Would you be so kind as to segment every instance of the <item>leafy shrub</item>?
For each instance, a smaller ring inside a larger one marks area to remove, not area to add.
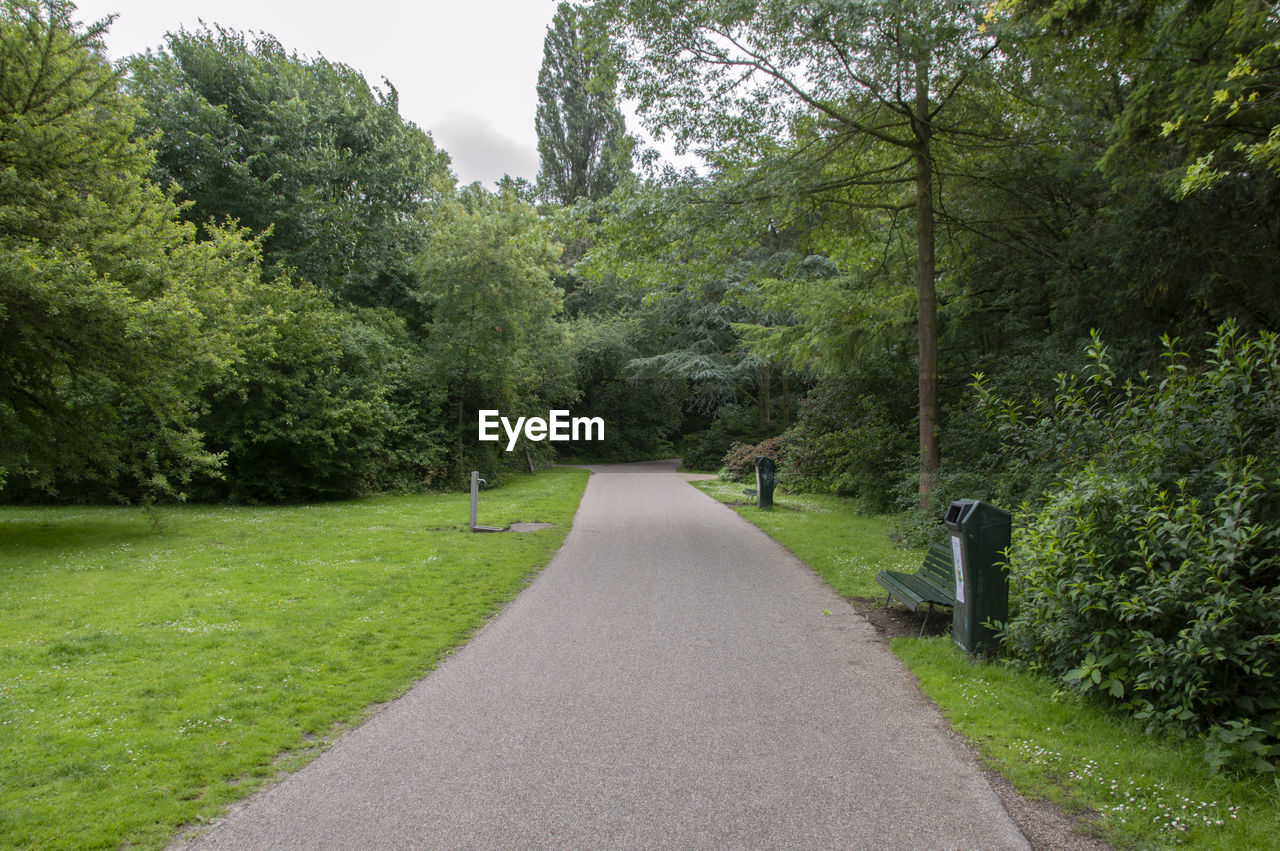
[[[1055,399],[1028,411],[988,396],[985,401],[1011,464],[1041,463],[1046,456],[1058,459],[1063,473],[1043,504],[1016,524],[1009,554],[1012,616],[1005,628],[1006,648],[1017,657],[1080,688],[1112,700],[1155,728],[1206,735],[1206,757],[1214,765],[1269,771],[1280,750],[1280,446],[1280,351],[1275,333],[1243,338],[1232,325],[1223,325],[1200,370],[1166,338],[1165,374],[1157,381],[1144,374],[1135,381],[1117,383],[1101,343],[1095,338],[1088,380],[1061,379]]]
[[[314,287],[277,281],[243,289],[223,320],[241,322],[237,342],[242,352],[221,378],[206,388],[206,411],[199,422],[209,448],[225,456],[225,479],[208,481],[200,497],[246,502],[280,502],[351,497],[374,490],[388,457],[389,435],[396,416],[387,398],[390,388],[386,379],[400,370],[387,328],[376,327],[372,310],[364,322],[356,313],[338,309]]]
[[[818,383],[806,397],[801,406],[797,426],[791,431],[787,475],[793,487],[857,498],[862,508],[875,513],[891,508],[901,472],[901,458],[910,452],[916,434],[912,421],[914,411],[900,400],[912,398],[910,381],[904,379],[897,364],[886,364],[873,359],[859,366],[861,371]]]
[[[888,509],[892,504],[900,458],[910,440],[911,431],[890,421],[888,413],[878,399],[866,398],[860,404],[861,414],[858,419],[831,430],[821,430],[806,423],[792,432],[793,447],[789,454],[791,474],[814,490],[822,490],[857,498],[867,510],[874,512]]]
[[[742,481],[755,478],[755,460],[762,456],[771,458],[778,463],[778,473],[782,474],[789,437],[784,434],[763,441],[757,444],[735,444],[724,458],[724,467],[723,478],[730,481]]]

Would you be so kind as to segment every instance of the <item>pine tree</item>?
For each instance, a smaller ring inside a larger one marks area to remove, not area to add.
[[[568,205],[580,198],[598,199],[610,193],[630,167],[632,140],[625,134],[625,121],[617,103],[613,77],[609,72],[607,52],[584,34],[580,9],[568,3],[561,3],[544,39],[544,57],[537,84],[539,100],[536,118],[541,169],[538,179],[541,197]]]

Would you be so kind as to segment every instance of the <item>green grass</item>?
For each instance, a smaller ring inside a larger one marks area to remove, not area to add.
[[[300,507],[179,507],[159,509],[159,529],[135,508],[0,508],[0,845],[83,848],[164,845],[182,826],[209,819],[268,779],[302,764],[338,732],[365,716],[371,706],[401,694],[518,592],[561,545],[586,482],[586,471],[558,469],[481,494],[480,522],[546,521],[556,528],[526,534],[471,534],[467,529],[468,495],[407,496]]]
[[[1182,844],[1196,848],[1251,849],[1280,847],[1280,797],[1272,780],[1242,780],[1210,774],[1198,744],[1148,735],[1138,726],[1046,680],[1003,664],[977,661],[956,649],[948,636],[924,639],[894,639],[891,647],[918,677],[924,694],[940,706],[954,728],[977,746],[986,759],[1023,793],[1052,799],[1070,810],[1093,810],[1092,823],[1107,840],[1120,847],[1156,848]]]
[[[1119,847],[1158,848],[1177,846],[1231,849],[1280,848],[1280,790],[1269,778],[1237,779],[1210,774],[1198,744],[1150,735],[1134,723],[1048,681],[1002,663],[979,663],[956,649],[949,636],[929,639],[894,639],[892,647],[958,731],[977,747],[985,760],[1026,795],[1047,798],[1085,817],[1091,829]],[[888,519],[859,516],[851,503],[838,497],[778,494],[772,512],[741,504],[734,509],[798,556],[845,597],[883,597],[873,577],[880,568],[915,570],[923,554],[896,549],[888,542]],[[741,485],[709,480],[695,485],[725,503],[745,501]]]
[[[848,501],[832,495],[775,493],[774,509],[768,511],[757,508],[753,499],[743,495],[744,484],[717,480],[693,481],[695,486],[722,502],[730,504],[736,512],[784,545],[845,597],[884,597],[884,591],[873,579],[883,569],[913,571],[919,568],[924,556],[924,551],[905,550],[892,544],[886,534],[888,518],[858,515]]]

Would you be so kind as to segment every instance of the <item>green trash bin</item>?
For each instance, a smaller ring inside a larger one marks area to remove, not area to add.
[[[992,654],[998,649],[999,636],[987,622],[1005,623],[1008,615],[1008,579],[1004,564],[1004,553],[1010,543],[1011,515],[1005,510],[977,500],[958,500],[950,504],[943,520],[950,536],[955,573],[955,591],[956,603],[953,610],[953,640],[961,649],[974,654]]]
[[[757,506],[762,509],[772,509],[773,501],[776,479],[776,461],[766,456],[760,456],[755,459],[757,491]]]

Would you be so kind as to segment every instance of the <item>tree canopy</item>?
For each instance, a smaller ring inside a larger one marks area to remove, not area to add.
[[[0,294],[0,485],[56,493],[66,486],[92,478],[111,491],[172,495],[195,473],[217,467],[217,456],[203,446],[195,426],[197,389],[226,366],[231,343],[208,324],[205,309],[224,282],[254,276],[252,249],[236,231],[209,230],[205,243],[179,217],[177,205],[147,177],[153,160],[147,145],[132,135],[140,111],[119,89],[117,76],[101,53],[102,22],[82,29],[74,23],[70,3],[6,0],[0,12]]]
[[[251,39],[235,31],[216,27],[170,34],[166,47],[140,55],[128,63],[128,86],[144,106],[136,132],[152,140],[157,156],[153,178],[191,202],[184,215],[193,222],[233,220],[263,237],[263,253],[268,271],[288,270],[338,296],[368,304],[396,305],[404,298],[413,258],[423,246],[422,202],[452,190],[448,156],[437,149],[428,134],[399,117],[397,91],[388,83],[384,92],[370,86],[359,72],[340,63],[288,53],[278,41],[265,35]]]
[[[538,103],[535,121],[541,165],[538,182],[543,198],[568,205],[580,198],[597,200],[609,194],[630,170],[633,141],[626,133],[625,121],[617,103],[609,43],[584,29],[590,22],[574,4],[560,3],[544,40],[543,59],[537,82]]]

